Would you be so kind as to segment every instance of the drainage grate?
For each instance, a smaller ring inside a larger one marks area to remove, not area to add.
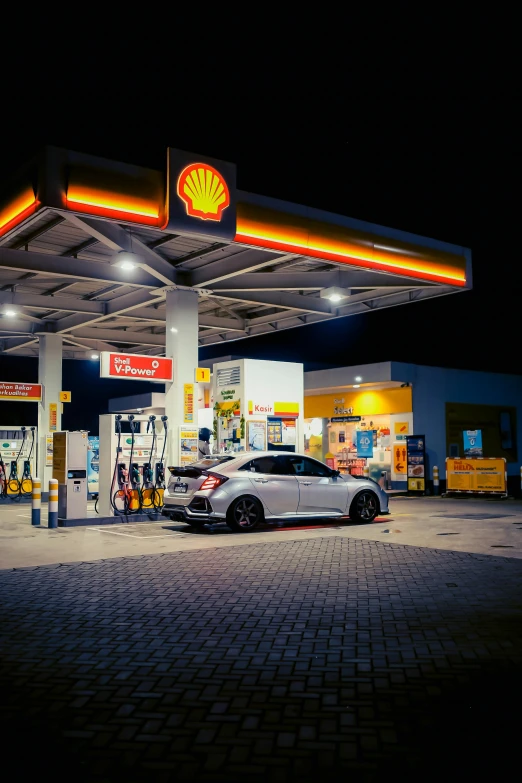
[[[516,515],[504,514],[478,514],[457,514],[453,515],[447,514],[443,514],[431,515],[431,517],[436,518],[452,519],[473,520],[481,520],[498,519],[515,516]]]
[[[447,532],[445,533],[439,533],[435,535],[441,536],[458,535],[460,534],[456,532]]]
[[[491,548],[514,548],[514,546],[512,545],[491,545]]]

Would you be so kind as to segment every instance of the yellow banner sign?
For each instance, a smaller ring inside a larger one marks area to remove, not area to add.
[[[49,403],[49,431],[53,432],[57,430],[57,403]]]
[[[184,384],[184,423],[192,423],[194,420],[194,384]]]
[[[506,494],[506,458],[464,458],[460,459],[446,458],[447,491],[499,493]]]
[[[397,474],[407,475],[406,448],[405,442],[401,445],[393,445],[393,471]]]

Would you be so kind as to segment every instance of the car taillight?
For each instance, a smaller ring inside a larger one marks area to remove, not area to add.
[[[215,489],[222,484],[228,480],[226,477],[218,475],[209,474],[206,478],[203,483],[199,488],[199,490],[208,490]]]

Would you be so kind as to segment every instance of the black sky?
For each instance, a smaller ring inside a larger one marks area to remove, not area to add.
[[[396,8],[385,16],[369,9],[367,18],[315,8],[313,17],[306,18],[304,5],[283,16],[268,8],[250,10],[245,18],[204,5],[193,16],[160,10],[147,17],[88,19],[80,25],[43,15],[20,35],[9,36],[3,59],[9,70],[3,97],[0,143],[0,181],[45,143],[149,166],[163,167],[168,145],[237,162],[238,187],[471,247],[473,255],[474,291],[201,350],[200,359],[230,354],[305,362],[305,367],[336,366],[389,359],[504,372],[522,373],[519,360],[520,252],[518,248],[520,91],[510,20],[494,16],[449,18],[427,7],[414,14]],[[18,362],[0,359],[10,377]],[[75,365],[74,378],[93,372]]]

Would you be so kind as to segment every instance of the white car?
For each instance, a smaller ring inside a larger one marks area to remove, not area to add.
[[[341,474],[309,456],[290,452],[265,451],[235,455],[223,455],[210,456],[185,467],[169,467],[170,477],[164,496],[163,515],[173,519],[180,519],[192,525],[225,522],[235,532],[251,532],[264,520],[285,519],[335,518],[348,515],[355,521],[361,523],[372,522],[377,515],[388,514],[388,496],[378,484],[370,479]]]

